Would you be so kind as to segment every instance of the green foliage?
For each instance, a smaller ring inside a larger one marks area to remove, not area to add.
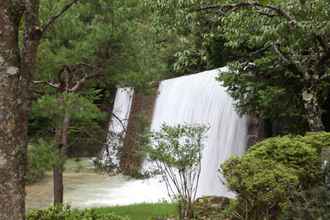
[[[90,68],[85,65],[84,71],[95,71],[95,67],[103,72],[105,80],[91,83],[102,87],[107,90],[109,86],[116,86],[117,84],[134,86],[136,88],[141,88],[146,87],[148,82],[159,79],[160,73],[164,71],[158,54],[156,41],[149,29],[150,25],[149,11],[147,7],[142,4],[142,0],[120,1],[96,0],[84,0],[78,3],[71,10],[64,14],[50,30],[40,48],[40,66],[39,71],[43,79],[53,79],[54,75],[60,71],[64,66],[70,66],[81,67],[81,64],[89,64]],[[51,14],[57,11],[67,3],[65,0],[57,1],[46,0],[42,2],[42,17],[45,19]]]
[[[98,213],[91,209],[87,209],[83,211],[75,210],[74,210],[67,206],[54,206],[56,207],[51,207],[45,210],[34,210],[29,213],[27,217],[27,220],[128,220],[128,218],[115,215],[111,213],[102,214]]]
[[[32,117],[35,121],[32,137],[43,137],[54,138],[54,131],[61,126],[66,113],[70,120],[69,139],[70,143],[79,143],[76,145],[81,146],[91,145],[95,148],[95,144],[101,146],[100,140],[102,140],[105,132],[100,125],[105,118],[105,114],[100,110],[98,106],[92,102],[97,99],[97,95],[91,93],[87,95],[83,95],[75,93],[63,93],[65,94],[49,95],[44,95],[34,102],[32,106]],[[84,153],[87,149],[80,148],[81,152],[80,156],[87,153]]]
[[[57,21],[53,26],[51,26],[47,34],[42,41],[39,52],[39,78],[53,80],[55,75],[65,66],[70,66],[82,63],[91,64],[95,64],[101,57],[100,47],[106,45],[111,38],[112,28],[111,23],[111,12],[109,2],[101,0],[93,1],[85,0],[76,4],[59,19]],[[64,0],[56,1],[46,0],[41,2],[41,19],[46,20],[49,16],[61,10],[66,3],[68,2]]]
[[[193,217],[193,212],[192,205],[196,195],[201,169],[201,159],[203,147],[203,141],[206,131],[206,127],[200,126],[178,125],[173,127],[163,124],[159,132],[152,132],[150,135],[150,146],[146,148],[150,159],[155,162],[156,168],[159,174],[162,176],[167,188],[169,195],[179,203],[180,219],[189,219]]]
[[[304,136],[287,136],[271,138],[265,140],[251,147],[245,155],[239,158],[234,157],[227,161],[222,166],[222,171],[227,181],[229,187],[238,194],[236,201],[232,202],[232,214],[235,219],[244,216],[248,216],[248,219],[269,219],[277,217],[285,212],[291,202],[291,195],[302,190],[308,190],[319,185],[322,180],[321,164],[321,148],[330,147],[330,134],[325,132],[319,133],[311,133]]]
[[[130,220],[128,219],[137,220],[147,220],[162,219],[168,217],[172,217],[176,216],[177,209],[176,204],[164,203],[157,203],[153,204],[137,204],[126,206],[117,206],[104,208],[100,208],[79,210],[72,209],[67,206],[63,206],[51,207],[45,210],[31,210],[28,214],[27,220]]]
[[[328,132],[312,132],[308,133],[303,137],[303,141],[308,144],[312,145],[319,153],[324,149],[329,149],[330,147],[330,133]]]
[[[324,179],[320,183],[320,184],[307,190],[292,193],[288,207],[288,208],[281,218],[281,219],[285,220],[312,219],[330,219],[330,186],[329,182],[330,178],[330,167],[327,163],[323,168],[323,175]]]
[[[96,105],[90,101],[94,99],[84,97],[78,94],[72,93],[67,93],[55,96],[51,95],[45,95],[40,98],[33,104],[32,108],[33,114],[46,118],[51,121],[53,126],[55,126],[63,121],[60,120],[63,119],[65,114],[69,114],[69,115],[72,120],[83,121],[87,121],[100,120],[104,115]]]
[[[285,207],[288,200],[289,191],[298,187],[299,182],[294,170],[276,162],[270,160],[254,159],[243,159],[233,158],[223,166],[223,172],[228,182],[229,187],[238,193],[237,204],[235,212],[236,215],[245,216],[249,216],[249,219],[268,219],[274,211],[284,206]]]
[[[185,1],[177,0],[162,1],[144,0],[153,11],[153,23],[157,38],[165,45],[164,49],[167,62],[171,67],[169,71],[178,74],[186,74],[226,65],[230,67],[228,73],[219,77],[235,100],[239,112],[256,114],[265,119],[286,121],[288,125],[289,132],[302,133],[309,129],[315,131],[322,130],[321,116],[326,100],[329,95],[330,72],[329,67],[330,52],[329,47],[330,38],[328,34],[330,30],[329,13],[329,1],[315,1],[285,0],[268,1],[218,0],[189,0]]]
[[[191,0],[183,1],[179,0],[161,1],[144,0],[147,6],[151,8],[153,12],[151,16],[155,36],[159,41],[162,49],[160,52],[165,59],[168,66],[168,72],[172,72],[171,76],[195,73],[207,69],[224,66],[227,61],[231,59],[231,52],[225,49],[223,38],[218,31],[220,19],[216,14],[201,13],[200,8],[207,4],[211,5],[218,2],[215,0],[206,1],[202,0]]]
[[[194,208],[194,220],[215,220],[226,219],[226,214],[224,211],[229,204],[230,199],[229,198],[215,197],[211,196],[207,196],[207,197],[198,198],[193,204]]]
[[[295,118],[302,128],[305,122],[317,114],[319,118],[321,110],[314,110],[314,114],[309,114],[307,104],[312,102],[315,109],[322,105],[329,93],[329,61],[328,56],[330,52],[327,48],[330,41],[328,33],[330,29],[329,14],[329,1],[277,0],[279,1],[262,1],[259,6],[238,7],[232,10],[228,10],[221,19],[222,23],[221,30],[226,41],[226,46],[240,52],[235,62],[230,63],[230,73],[220,77],[231,94],[238,103],[239,110],[245,113],[256,113],[262,117],[273,119],[284,118]],[[242,3],[246,1],[230,0],[221,1],[222,5]],[[316,123],[314,119],[308,124]],[[276,13],[275,9],[280,9]]]
[[[281,218],[281,219],[286,220],[290,220],[313,219],[320,219],[325,220],[330,218],[330,189],[322,185],[317,187],[316,187],[306,191],[301,192],[297,192],[292,196],[287,209]]]
[[[158,80],[165,70],[157,49],[156,41],[149,29],[150,25],[148,7],[142,4],[140,0],[124,1],[92,0],[81,0],[62,15],[55,23],[50,26],[41,43],[38,54],[39,62],[37,68],[38,72],[35,78],[39,82],[36,87],[38,99],[35,101],[33,114],[30,120],[30,137],[47,135],[52,137],[54,127],[61,121],[60,117],[67,108],[58,104],[56,99],[61,96],[61,89],[55,89],[44,82],[59,83],[62,79],[61,72],[68,72],[70,80],[70,85],[85,76],[98,74],[99,78],[89,78],[84,84],[78,94],[66,94],[66,101],[72,115],[70,132],[72,137],[82,142],[74,145],[82,146],[86,143],[91,143],[85,145],[101,145],[98,141],[104,138],[104,118],[97,117],[95,109],[91,104],[95,104],[101,109],[109,109],[114,98],[113,94],[117,86],[133,86],[137,89],[145,90],[150,86],[149,82]],[[49,0],[43,0],[41,4],[40,12],[42,23],[46,22],[49,17],[58,13],[67,2],[66,0],[55,1]],[[97,90],[98,99],[91,98]],[[92,123],[94,125],[84,127]]]
[[[51,143],[46,141],[42,139],[39,139],[36,143],[32,143],[28,148],[28,156],[27,171],[25,179],[26,179],[27,183],[33,183],[39,180],[44,177],[46,171],[50,170],[55,161],[55,157],[54,148]]]
[[[143,91],[150,87],[149,82],[158,81],[167,70],[163,61],[163,57],[161,56],[163,49],[159,43],[159,39],[155,38],[152,25],[151,24],[150,7],[143,4],[143,0],[132,0],[130,1],[113,1],[113,24],[114,28],[113,37],[115,42],[112,48],[113,52],[108,69],[111,74],[114,81],[121,85],[129,85],[134,87]]]
[[[297,137],[291,136],[285,136],[283,137],[277,137],[268,139],[259,143],[255,145],[249,149],[248,153],[244,158],[252,160],[256,158],[270,160],[295,170],[296,174],[299,178],[300,184],[305,187],[318,181],[320,174],[321,161],[320,160],[320,151],[318,151],[319,146],[312,143],[306,143],[305,139],[310,140],[312,139],[308,136],[304,137],[298,136]],[[323,134],[322,132],[320,136],[315,133],[314,137],[319,137]],[[330,143],[330,139],[328,139],[328,146]],[[326,135],[329,137],[329,134]]]
[[[180,170],[192,169],[199,165],[201,160],[201,153],[203,145],[202,142],[206,131],[205,127],[196,127],[185,125],[180,125],[172,127],[166,125],[162,125],[161,130],[158,132],[151,133],[150,137],[150,141],[151,145],[147,150],[151,160],[160,162],[170,167],[176,168]]]

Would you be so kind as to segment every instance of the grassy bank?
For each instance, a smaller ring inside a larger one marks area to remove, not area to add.
[[[177,208],[175,204],[163,203],[159,203],[155,204],[140,204],[124,206],[120,206],[104,208],[99,208],[95,209],[97,212],[102,213],[107,213],[111,212],[120,216],[126,216],[130,218],[132,220],[152,220],[156,218],[157,217],[169,217],[176,216],[177,210]]]

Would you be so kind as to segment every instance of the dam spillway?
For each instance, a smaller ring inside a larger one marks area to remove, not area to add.
[[[219,196],[232,197],[233,193],[228,190],[224,184],[224,180],[219,172],[220,164],[233,155],[241,155],[245,152],[247,144],[247,117],[239,115],[235,109],[234,101],[227,92],[225,88],[216,79],[220,73],[226,71],[226,68],[212,70],[161,81],[158,90],[153,111],[151,126],[151,131],[158,131],[163,123],[172,126],[180,124],[203,125],[207,126],[209,129],[206,135],[204,147],[202,154],[202,166],[199,184],[198,188],[197,197],[208,196]],[[120,89],[116,92],[124,96],[120,99],[122,108],[127,112],[131,108],[132,102],[132,97],[134,92],[131,88],[129,93],[125,93]],[[116,96],[115,107],[118,106]],[[120,158],[114,158],[117,163]],[[125,117],[130,117],[128,112]]]

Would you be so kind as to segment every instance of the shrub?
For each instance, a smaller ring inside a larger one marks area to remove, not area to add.
[[[226,162],[223,168],[224,175],[227,179],[229,187],[238,193],[237,201],[238,205],[235,210],[236,215],[245,216],[249,216],[249,219],[259,219],[259,217],[270,217],[288,202],[288,196],[290,189],[296,188],[299,182],[294,169],[285,166],[271,160],[245,158],[241,159],[237,158],[232,158],[230,161]]]
[[[323,180],[320,185],[314,187],[310,189],[300,192],[293,192],[287,209],[281,218],[283,220],[289,220],[312,219],[319,219],[321,220],[330,219],[330,167],[329,163],[323,167],[323,172],[324,176]]]
[[[320,176],[321,172],[320,167],[321,167],[320,152],[317,145],[307,141],[311,139],[309,137],[295,136],[284,136],[282,137],[278,137],[270,138],[255,145],[251,148],[243,158],[250,158],[250,160],[257,159],[261,159],[270,160],[283,165],[290,168],[294,169],[299,180],[301,185],[306,188],[306,187],[314,184],[319,181]]]
[[[54,161],[54,155],[53,146],[49,143],[42,139],[39,139],[36,143],[29,145],[28,150],[28,161],[27,172],[25,178],[27,183],[32,183],[36,182],[42,178],[44,177],[46,171],[50,169],[51,169],[52,166]]]
[[[76,210],[72,209],[68,206],[54,206],[44,210],[34,210],[29,213],[27,217],[27,220],[129,220],[128,218],[119,216],[116,215],[111,213],[103,214],[97,213],[92,209],[87,209],[82,211],[80,210]]]
[[[321,166],[322,166],[321,156],[322,148],[330,146],[330,134],[325,132],[319,133],[311,133],[304,136],[287,136],[270,138],[259,143],[250,148],[246,154],[240,158],[234,157],[224,163],[221,168],[230,189],[237,193],[237,200],[232,203],[233,212],[231,217],[239,220],[242,216],[246,219],[251,219],[255,220],[262,219],[275,219],[288,209],[292,199],[292,195],[297,192],[308,190],[321,184],[322,178]]]
[[[196,198],[196,194],[201,168],[201,156],[203,145],[203,139],[206,131],[205,127],[184,125],[172,126],[162,125],[160,132],[151,133],[150,140],[150,146],[147,151],[151,160],[155,162],[157,169],[162,176],[167,188],[169,195],[171,195],[173,199],[177,199],[179,203],[180,219],[191,219],[193,216],[193,202]]]

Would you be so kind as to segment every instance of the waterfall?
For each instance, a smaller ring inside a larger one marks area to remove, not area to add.
[[[225,71],[224,68],[167,80],[161,82],[159,89],[159,94],[157,98],[151,128],[153,130],[159,130],[163,122],[168,125],[187,124],[201,124],[209,127],[206,137],[204,149],[202,153],[202,167],[197,197],[213,195],[232,197],[234,195],[223,185],[223,179],[219,173],[220,164],[233,155],[242,155],[246,149],[247,141],[247,122],[246,117],[240,117],[235,110],[233,100],[228,94],[225,87],[221,86],[220,82],[215,79],[221,71]]]
[[[134,94],[134,89],[128,87],[124,88],[118,88],[116,94],[111,120],[109,126],[108,134],[106,144],[106,149],[103,157],[106,161],[108,166],[110,164],[113,169],[119,167],[119,150],[123,145],[123,138],[125,137],[131,108]]]
[[[233,99],[230,97],[226,90],[216,78],[220,73],[226,70],[226,68],[218,69],[176,78],[162,81],[158,90],[151,127],[151,130],[155,131],[159,130],[162,124],[172,125],[183,124],[204,125],[209,127],[205,140],[205,145],[202,154],[202,166],[198,190],[197,197],[208,196],[218,196],[231,197],[235,195],[227,189],[223,182],[224,180],[219,172],[220,164],[233,155],[242,155],[245,151],[247,144],[247,120],[245,116],[241,117],[235,110]],[[127,128],[127,121],[132,103],[133,89],[118,89],[114,110],[115,114],[121,118]],[[109,138],[110,154],[117,165],[119,161],[116,156],[119,150],[113,146],[122,146],[122,139],[113,139],[111,135]],[[110,131],[116,134],[120,133],[126,135],[122,126],[114,116],[111,122]],[[163,192],[165,188],[159,188],[159,192]]]

